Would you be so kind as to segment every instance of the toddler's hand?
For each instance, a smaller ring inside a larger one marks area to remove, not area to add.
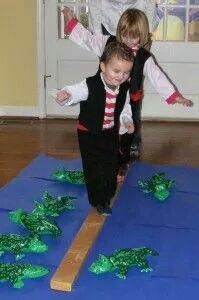
[[[135,129],[134,126],[133,122],[129,121],[128,120],[125,124],[126,129],[127,129],[129,134],[133,133]]]
[[[62,90],[58,92],[56,96],[56,100],[61,103],[68,99],[70,96],[70,95],[67,91],[63,90]]]
[[[193,106],[193,102],[191,100],[187,99],[182,96],[178,96],[173,103],[173,104],[177,103],[182,105],[185,106],[189,107]]]
[[[70,8],[65,6],[63,10],[62,11],[62,12],[64,15],[66,19],[66,22],[68,22],[74,17],[74,13],[73,12]]]

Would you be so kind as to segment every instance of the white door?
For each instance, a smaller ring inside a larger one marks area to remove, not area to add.
[[[194,107],[189,109],[183,107],[178,105],[166,105],[156,93],[147,80],[145,83],[145,95],[143,103],[142,115],[147,118],[170,119],[170,118],[187,120],[192,119],[199,120],[199,38],[199,0],[157,0],[158,8],[159,25],[155,34],[156,40],[152,46],[152,50],[160,65],[182,94],[186,97],[194,101]]]
[[[160,20],[156,37],[159,41],[153,41],[152,51],[160,65],[169,76],[184,96],[194,101],[194,108],[187,109],[178,105],[168,105],[162,101],[146,79],[144,87],[145,93],[142,112],[143,118],[164,119],[192,119],[199,120],[199,21],[199,0],[158,0],[159,8],[158,12]],[[97,69],[98,59],[91,53],[82,49],[64,37],[64,20],[61,11],[64,5],[72,7],[80,19],[87,22],[88,0],[75,0],[71,1],[59,0],[45,0],[45,27],[46,61],[46,75],[51,77],[46,77],[46,110],[47,116],[76,117],[79,110],[79,106],[67,107],[59,107],[52,98],[48,96],[48,91],[55,88],[60,88],[67,84],[71,84],[95,73]]]
[[[74,117],[78,116],[79,107],[78,105],[70,107],[61,107],[48,95],[48,91],[57,88],[61,88],[66,85],[75,83],[83,79],[96,73],[98,65],[98,60],[96,56],[89,52],[82,49],[67,39],[64,35],[64,18],[61,12],[63,8],[64,4],[73,8],[78,17],[86,18],[88,7],[88,1],[79,1],[47,0],[45,2],[45,26],[46,68],[46,112],[47,116]],[[82,4],[78,6],[78,2]]]

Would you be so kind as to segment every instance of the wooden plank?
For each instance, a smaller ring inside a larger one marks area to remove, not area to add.
[[[74,283],[77,278],[80,271],[86,258],[102,227],[106,218],[106,217],[98,214],[94,208],[91,211],[82,225],[74,240],[71,245],[69,249],[64,256],[61,262],[56,271],[51,279],[50,285],[52,289],[63,291],[71,291]]]

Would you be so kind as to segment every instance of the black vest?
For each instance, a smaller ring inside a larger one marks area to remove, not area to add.
[[[79,123],[87,128],[89,132],[94,133],[101,133],[102,131],[104,116],[105,112],[106,94],[105,88],[103,83],[99,72],[94,76],[90,77],[86,79],[87,84],[88,88],[88,100],[80,102],[80,106]],[[114,115],[114,126],[117,132],[119,132],[119,118],[124,106],[126,99],[127,94],[129,87],[129,83],[125,82],[126,83],[121,84],[119,90],[119,94],[117,95],[115,108]]]
[[[141,48],[137,51],[136,55],[131,73],[130,88],[130,97],[132,101],[137,101],[141,99],[142,97],[142,91],[143,75],[144,65],[146,61],[151,55],[149,51],[148,52],[145,48]],[[116,41],[116,37],[114,36],[110,36],[107,41],[107,44],[111,42]]]

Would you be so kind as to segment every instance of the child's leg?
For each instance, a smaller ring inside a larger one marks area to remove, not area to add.
[[[104,168],[105,172],[104,176],[106,183],[106,193],[108,196],[110,201],[111,199],[115,194],[117,186],[117,175],[119,167],[118,160],[119,139],[119,135],[114,133],[109,136],[105,137],[106,153],[104,157]]]
[[[103,190],[104,196],[104,204],[106,204],[110,205],[110,201],[113,196],[114,196],[117,186],[117,182],[118,162],[118,157],[119,139],[119,135],[116,133],[111,129],[110,130],[106,130],[103,132],[99,146],[101,149],[101,155],[99,163],[101,168],[101,189]]]
[[[130,134],[126,133],[122,135],[120,135],[120,141],[119,158],[119,166],[123,166],[121,165],[125,164],[129,163],[130,157],[130,149],[133,139],[133,134]]]
[[[96,205],[103,202],[103,192],[101,188],[102,184],[101,172],[100,157],[101,157],[100,152],[97,148],[98,148],[98,141],[96,137],[92,136],[88,133],[79,131],[78,134],[79,145],[81,154],[83,168],[86,186],[88,195],[88,199],[91,206],[96,207]]]
[[[122,135],[120,135],[120,145],[119,158],[119,162],[120,168],[124,166],[129,163],[131,158],[135,159],[139,158],[140,153],[139,152],[139,148],[141,140],[141,111],[142,103],[140,99],[139,101],[131,102],[131,106],[133,119],[135,128],[134,134],[130,134],[126,133]]]
[[[130,150],[132,142],[133,136],[133,134],[132,134],[124,133],[126,134],[120,135],[120,139],[119,158],[119,168],[118,172],[117,181],[118,183],[123,182],[128,170],[128,165],[130,161],[131,157],[130,156]]]
[[[118,144],[117,140],[112,138],[112,135],[108,135],[108,132],[104,135],[90,135],[84,132],[83,133],[79,131],[78,134],[79,143],[82,160],[85,179],[88,194],[88,198],[91,205],[95,207],[100,206],[104,207],[107,203],[109,206],[111,198],[115,192],[116,188],[116,180],[118,165]]]
[[[141,114],[142,102],[140,99],[139,101],[131,102],[132,115],[133,117],[134,122],[135,130],[132,136],[132,140],[130,148],[130,154],[129,152],[130,157],[134,159],[138,159],[140,155],[140,151],[141,135]]]

